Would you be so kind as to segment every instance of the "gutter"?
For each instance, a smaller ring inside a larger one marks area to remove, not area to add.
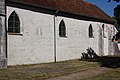
[[[6,0],[5,1],[5,31],[6,43],[6,58],[8,58],[8,53],[7,55],[8,48],[7,42],[8,43],[7,39],[8,41],[7,36],[7,9],[6,4]]]
[[[57,43],[56,39],[57,41],[56,36],[56,19],[58,11],[57,9],[54,14],[54,62],[56,62],[56,60],[57,56],[56,58],[57,52],[57,48],[56,41]]]

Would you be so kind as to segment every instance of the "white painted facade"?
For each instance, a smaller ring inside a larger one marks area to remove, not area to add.
[[[9,32],[8,35],[8,65],[25,64],[29,64],[45,62],[53,62],[53,29],[53,17],[52,15],[48,15],[34,12],[27,10],[20,9],[11,7],[7,7],[7,21],[9,16],[15,9],[16,12],[19,16],[21,22],[20,27],[21,25],[21,35],[9,35]]]
[[[36,12],[29,10],[23,9],[7,6],[7,20],[12,12],[14,11],[18,14],[20,21],[21,33],[16,35],[17,34],[13,34],[7,33],[8,43],[7,42],[8,48],[8,65],[15,65],[30,64],[43,63],[50,62],[54,62],[54,56],[55,58],[54,51],[54,15],[41,13],[40,12]],[[89,47],[93,48],[95,52],[99,55],[101,55],[100,52],[99,43],[100,45],[99,37],[100,39],[99,34],[100,30],[102,30],[102,25],[104,24],[105,26],[104,33],[105,37],[102,37],[103,41],[102,45],[104,54],[102,54],[102,56],[105,55],[112,55],[112,49],[110,53],[109,49],[112,44],[112,42],[109,46],[110,39],[114,34],[114,26],[110,24],[103,23],[98,22],[88,21],[76,19],[61,16],[57,16],[55,17],[56,37],[56,60],[59,61],[72,59],[81,58],[81,53],[85,52],[88,47]],[[61,20],[64,20],[66,28],[67,37],[60,37],[59,34],[59,25]],[[89,26],[91,23],[93,28],[94,34],[94,38],[89,38],[88,34]]]

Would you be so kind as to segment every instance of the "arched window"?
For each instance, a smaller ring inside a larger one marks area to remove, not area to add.
[[[15,11],[13,11],[10,16],[8,20],[8,32],[13,33],[20,33],[20,21],[18,16]]]
[[[63,20],[62,19],[59,25],[59,36],[62,37],[66,37],[66,29],[65,24]]]
[[[89,38],[93,38],[93,31],[92,24],[90,24],[89,27]]]
[[[103,33],[102,33],[104,38],[106,38],[105,33],[105,25],[103,23],[102,27],[103,31]]]

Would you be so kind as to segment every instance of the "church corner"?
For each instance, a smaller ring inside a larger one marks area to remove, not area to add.
[[[91,48],[95,51],[97,55],[101,56],[114,55],[113,45],[111,40],[114,35],[115,35],[116,31],[115,27],[114,26],[114,22],[111,17],[110,17],[100,9],[96,6],[83,0],[77,0],[81,2],[79,2],[71,0],[69,0],[67,4],[65,4],[64,0],[49,0],[45,1],[41,0],[37,0],[37,4],[35,1],[23,0],[1,0],[0,3],[0,56],[0,68],[7,68],[7,66],[12,65],[34,64],[41,63],[53,62],[67,60],[73,59],[77,59],[82,57],[82,53],[86,51],[86,49]],[[87,4],[84,6],[80,6],[84,4],[82,3]],[[71,3],[73,3],[73,7],[72,8]],[[94,10],[91,9],[94,8]]]
[[[6,17],[5,4],[5,0],[0,0],[0,69],[5,68],[7,68],[7,41],[6,28],[6,22],[5,21]]]

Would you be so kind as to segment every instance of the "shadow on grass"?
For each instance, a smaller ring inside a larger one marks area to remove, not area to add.
[[[83,59],[81,60],[92,62],[98,62],[101,66],[101,67],[114,68],[120,68],[120,56],[117,57],[113,56],[103,56],[105,57],[101,57],[94,59]]]

